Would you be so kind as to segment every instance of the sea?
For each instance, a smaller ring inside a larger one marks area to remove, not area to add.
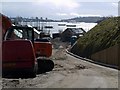
[[[81,28],[85,30],[87,32],[91,29],[97,25],[97,23],[93,23],[79,22],[22,22],[19,24],[24,25],[30,25],[34,27],[36,27],[40,30],[42,30],[46,33],[49,33],[51,36],[52,38],[52,34],[57,33],[63,32],[65,29],[70,28]]]

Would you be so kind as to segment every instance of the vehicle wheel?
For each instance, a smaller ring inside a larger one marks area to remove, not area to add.
[[[46,70],[48,73],[48,71],[52,71],[52,70],[54,67],[54,62],[51,60],[47,60],[47,66],[48,66]]]
[[[49,71],[53,71],[52,70],[54,67],[54,62],[51,60],[46,60],[44,59],[40,60],[39,58],[38,63],[38,74],[44,73]]]

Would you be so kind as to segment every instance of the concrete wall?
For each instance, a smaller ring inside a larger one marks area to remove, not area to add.
[[[91,54],[91,59],[95,61],[107,64],[112,65],[118,66],[118,62],[120,61],[120,44],[118,45],[116,45],[109,48],[96,53],[92,55]]]

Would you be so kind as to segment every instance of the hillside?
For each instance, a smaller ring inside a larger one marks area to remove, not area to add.
[[[93,23],[98,23],[108,18],[109,17],[75,17],[77,18],[66,19],[61,21],[70,22],[71,21],[80,22]]]
[[[79,55],[83,57],[87,57],[87,58],[92,54],[102,50],[106,48],[108,48],[116,44],[120,43],[120,23],[119,25],[120,21],[120,17],[113,17],[109,18],[101,22],[88,32],[82,37],[79,38],[77,43],[72,47],[71,52],[75,54]]]

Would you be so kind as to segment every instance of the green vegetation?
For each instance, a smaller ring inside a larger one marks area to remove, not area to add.
[[[71,52],[73,52],[73,53],[83,57],[87,57],[87,58],[92,54],[102,50],[110,47],[119,43],[120,43],[120,17],[113,17],[109,18],[101,22],[93,28],[82,37],[79,38],[77,43],[72,47]]]

